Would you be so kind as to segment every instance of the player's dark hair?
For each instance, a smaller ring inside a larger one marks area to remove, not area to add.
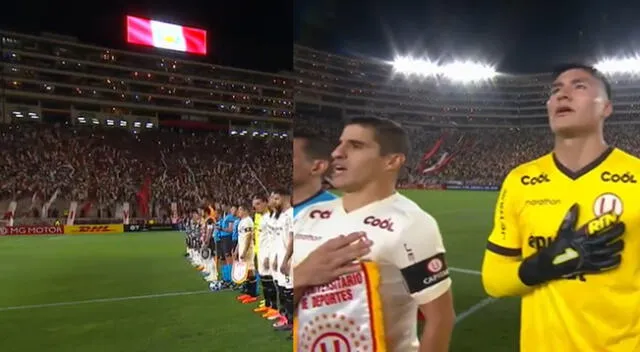
[[[267,202],[268,201],[266,196],[261,194],[258,194],[254,195],[253,199],[255,200],[259,200],[265,202]]]
[[[584,71],[588,73],[593,77],[600,81],[604,88],[607,95],[607,98],[611,100],[612,96],[611,90],[611,86],[608,80],[604,75],[604,74],[592,66],[587,65],[578,63],[568,63],[557,66],[552,72],[552,80],[555,80],[561,75],[567,71],[574,69],[578,69]]]
[[[303,151],[308,158],[314,160],[330,160],[333,149],[333,145],[319,134],[308,129],[296,128],[294,131],[294,139],[300,139],[305,141]]]
[[[283,196],[291,196],[291,192],[289,189],[285,188],[278,188],[273,191],[273,194],[277,194]]]
[[[351,118],[345,122],[345,127],[351,125],[358,125],[370,128],[374,130],[375,140],[380,146],[380,155],[398,154],[402,154],[408,157],[410,150],[410,143],[407,132],[405,130],[400,124],[387,118],[375,117],[357,117]]]

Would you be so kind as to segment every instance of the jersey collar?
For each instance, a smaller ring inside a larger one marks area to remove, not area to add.
[[[399,194],[396,190],[391,196],[376,201],[368,204],[360,208],[353,210],[347,214],[351,214],[361,212],[370,211],[389,202],[391,202],[395,200]],[[338,209],[339,214],[344,215],[348,213],[344,209],[343,202],[343,198],[340,198]]]
[[[320,195],[325,191],[321,188],[321,189],[310,197],[302,201],[292,205],[292,207],[298,207],[305,204],[309,202]]]
[[[600,156],[584,167],[579,170],[575,171],[570,170],[559,161],[554,153],[552,153],[553,162],[555,166],[559,171],[570,179],[575,180],[588,173],[596,168],[606,160],[609,155],[613,152],[615,148],[610,145]]]

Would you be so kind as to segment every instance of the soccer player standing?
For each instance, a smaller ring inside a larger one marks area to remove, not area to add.
[[[568,65],[555,71],[547,108],[550,126],[555,140],[553,152],[516,167],[506,177],[497,202],[493,230],[490,234],[482,268],[482,281],[488,294],[495,297],[522,296],[520,346],[521,352],[546,351],[597,351],[618,352],[637,351],[640,347],[640,320],[637,315],[640,304],[640,263],[637,259],[640,246],[640,234],[636,233],[640,224],[640,187],[636,181],[640,171],[640,159],[605,144],[603,133],[604,122],[612,114],[611,89],[605,77],[595,69],[581,65]]]
[[[248,267],[248,273],[246,281],[242,287],[242,294],[237,298],[243,303],[251,303],[256,301],[256,280],[255,273],[253,241],[254,228],[254,224],[250,216],[250,213],[247,206],[238,206],[238,216],[240,220],[238,226],[238,235],[237,260],[246,263]]]
[[[350,120],[344,128],[338,145],[332,153],[333,183],[343,194],[342,198],[309,206],[298,214],[295,221],[293,262],[296,299],[301,301],[297,314],[300,320],[303,311],[323,309],[329,312],[339,302],[353,302],[355,292],[367,295],[372,293],[352,290],[362,277],[361,271],[348,276],[343,274],[360,270],[352,264],[356,259],[373,262],[378,266],[380,307],[384,322],[383,330],[386,348],[391,351],[448,351],[455,316],[450,288],[451,284],[444,255],[445,250],[437,222],[416,204],[396,191],[396,184],[409,152],[408,136],[399,124],[386,119],[362,117]],[[320,314],[317,318],[327,320],[327,326],[338,326],[342,329],[340,312],[335,310],[335,314]],[[353,350],[359,350],[363,340],[341,335],[340,343]],[[422,311],[427,320],[420,341],[416,337],[418,308]],[[303,346],[308,343],[299,334],[296,347],[301,351],[310,349]],[[313,333],[313,326],[300,326],[297,334]],[[309,344],[316,345],[330,343],[321,336]],[[315,295],[309,301],[297,294],[302,291]],[[366,328],[373,334],[376,322]],[[355,313],[350,318],[357,320],[363,317]],[[347,287],[344,291],[331,292],[340,287]],[[344,334],[343,330],[336,330],[335,334]],[[350,245],[356,239],[362,239]]]
[[[233,234],[237,208],[233,205],[222,220],[219,234],[220,238],[220,244],[222,248],[222,253],[224,257],[224,264],[222,266],[222,278],[226,286],[231,286],[231,273],[233,261],[232,254],[234,246],[233,243]]]
[[[336,196],[322,189],[322,181],[330,166],[332,146],[329,142],[323,139],[318,135],[309,131],[297,130],[294,131],[293,150],[293,188],[292,201],[294,209],[294,217],[303,209],[316,203],[335,199]]]
[[[268,214],[267,203],[267,199],[263,196],[257,195],[252,199],[252,204],[254,211],[254,230],[253,243],[257,281],[262,283],[260,270],[259,253],[259,244],[261,240],[262,219]],[[264,312],[268,309],[265,305],[265,301],[264,299],[259,302],[259,306],[255,308],[254,311],[259,313]],[[264,297],[264,286],[261,291]]]

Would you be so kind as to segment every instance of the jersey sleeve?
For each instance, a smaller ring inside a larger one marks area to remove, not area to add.
[[[392,250],[390,257],[393,263],[400,271],[403,279],[410,294],[419,305],[429,303],[448,291],[451,285],[451,281],[445,257],[445,250],[438,224],[435,219],[426,213],[422,213],[415,217],[409,227],[404,231]]]
[[[519,257],[522,253],[522,238],[519,230],[518,217],[519,209],[518,196],[519,180],[517,175],[512,171],[505,179],[501,188],[495,208],[493,224],[493,228],[490,234],[487,245],[487,250],[499,255],[510,257]]]
[[[259,244],[260,250],[264,253],[268,253],[268,252],[270,248],[270,243],[271,239],[270,236],[271,236],[268,224],[269,221],[268,216],[263,216],[260,223],[260,227],[259,234],[260,232],[259,240]]]

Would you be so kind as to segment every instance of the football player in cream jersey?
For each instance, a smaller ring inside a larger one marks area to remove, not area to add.
[[[238,231],[238,244],[236,248],[235,257],[236,260],[246,263],[248,267],[247,279],[241,289],[241,294],[237,299],[245,304],[255,302],[257,299],[257,292],[254,259],[254,251],[253,238],[254,224],[251,218],[249,208],[245,206],[239,206],[237,212],[239,218]]]
[[[380,282],[379,292],[384,320],[384,333],[386,346],[389,351],[415,352],[420,351],[448,351],[455,319],[449,274],[444,256],[445,250],[437,222],[412,201],[397,192],[395,187],[409,151],[409,143],[406,133],[399,124],[387,119],[363,117],[350,120],[344,128],[338,145],[332,154],[333,184],[344,194],[342,198],[309,206],[298,215],[295,223],[293,261],[297,301],[299,292],[332,282],[351,269],[353,261],[359,259],[375,262],[379,268]],[[334,268],[339,258],[355,246],[350,244],[341,248],[334,248],[327,244],[354,233],[362,233],[370,244],[370,252],[362,257],[352,257],[340,262],[343,268]],[[416,334],[418,308],[427,320],[419,340]],[[353,350],[359,341],[353,341]],[[330,272],[339,273],[331,278]]]
[[[285,189],[274,190],[274,201],[278,215],[277,219],[273,222],[274,226],[273,236],[272,251],[275,255],[272,265],[272,270],[278,296],[278,306],[280,315],[277,322],[273,326],[278,330],[291,330],[293,309],[288,309],[289,306],[293,307],[293,286],[288,272],[283,273],[281,269],[283,262],[286,258],[287,248],[289,243],[289,239],[293,224],[293,212],[291,204],[291,193]]]
[[[273,250],[274,224],[277,218],[274,195],[272,193],[268,200],[268,212],[263,215],[261,222],[261,228],[259,242],[260,249],[258,259],[259,268],[265,301],[266,310],[257,312],[261,313],[264,318],[273,320],[279,316],[277,302],[277,293],[274,280],[272,268],[272,264],[275,259],[276,254]]]

